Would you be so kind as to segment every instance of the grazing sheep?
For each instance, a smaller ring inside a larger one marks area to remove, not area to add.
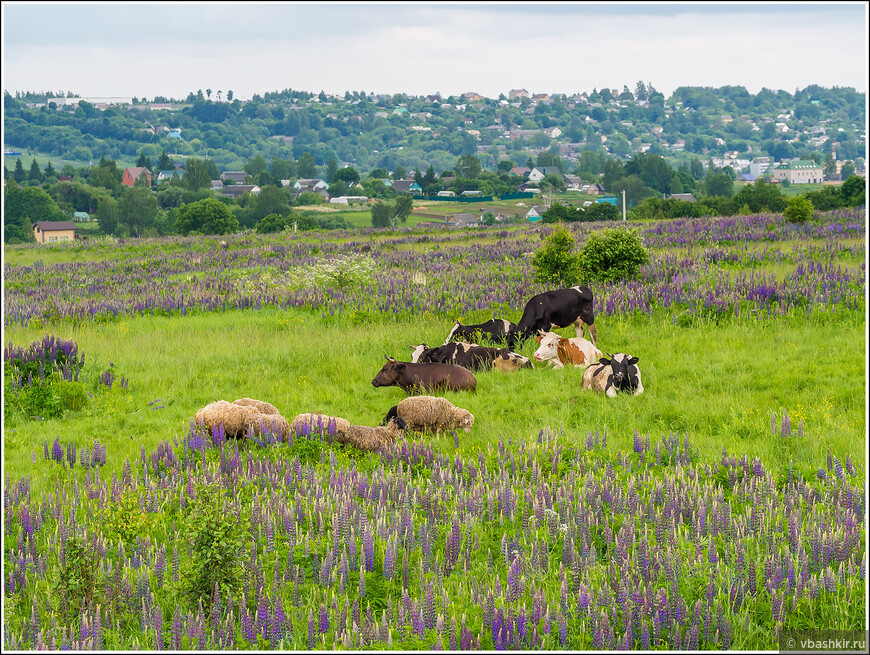
[[[233,401],[233,404],[245,406],[251,406],[256,408],[261,414],[279,415],[280,413],[275,406],[267,402],[249,398],[242,398]]]
[[[211,429],[223,424],[224,434],[229,437],[237,437],[246,433],[254,435],[261,434],[266,431],[283,436],[289,432],[289,423],[279,414],[265,414],[252,405],[230,403],[223,400],[218,400],[197,411],[194,418],[195,424]]]
[[[434,430],[436,434],[440,434],[441,429],[450,429],[461,428],[469,432],[474,422],[474,417],[469,411],[455,406],[447,398],[428,396],[412,396],[403,400],[389,410],[385,418],[385,422],[393,418],[398,417],[405,420],[410,430]]]
[[[303,426],[308,425],[312,431],[320,431],[321,433],[327,430],[330,423],[334,424],[335,433],[345,433],[350,426],[350,422],[343,418],[316,413],[304,413],[296,416],[293,420],[292,426],[295,433],[299,434],[303,431]]]
[[[391,443],[401,436],[408,425],[405,420],[397,416],[390,419],[385,426],[372,427],[355,425],[350,425],[344,433],[337,432],[335,438],[338,443],[345,443],[366,451],[378,450]]]

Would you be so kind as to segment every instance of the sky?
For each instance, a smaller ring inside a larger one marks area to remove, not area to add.
[[[678,87],[741,85],[753,94],[764,88],[792,92],[812,84],[868,90],[868,10],[865,2],[685,3],[576,2],[572,3],[359,3],[159,3],[2,2],[2,75],[4,91],[71,91],[83,97],[121,96],[182,98],[200,89],[231,91],[240,99],[286,89],[344,94],[344,90],[387,93],[460,95],[472,91],[491,98],[521,87],[532,93],[572,93],[604,88],[633,90],[640,80],[668,96]]]

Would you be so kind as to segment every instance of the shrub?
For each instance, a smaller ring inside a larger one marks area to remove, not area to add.
[[[563,286],[570,286],[580,279],[580,271],[578,261],[578,255],[575,251],[575,240],[573,236],[564,225],[559,225],[547,239],[544,246],[534,255],[531,261],[532,266],[535,270],[535,278],[537,282],[554,283]]]
[[[100,557],[93,546],[77,536],[72,536],[65,543],[59,569],[53,585],[54,595],[58,602],[60,611],[65,618],[79,616],[85,608],[92,607],[101,600],[103,586],[100,580]]]
[[[812,219],[814,210],[812,202],[808,198],[801,196],[797,196],[789,199],[786,207],[783,212],[784,216],[793,222],[805,222]]]
[[[221,488],[199,486],[196,490],[196,498],[186,522],[186,530],[189,536],[189,563],[185,572],[182,591],[190,598],[192,608],[201,600],[204,607],[210,607],[213,593],[216,587],[223,599],[235,596],[242,586],[244,579],[242,559],[245,554],[245,545],[248,541],[241,517],[232,511],[232,506]]]
[[[617,281],[635,277],[641,266],[649,262],[649,254],[635,230],[609,229],[602,233],[591,234],[580,251],[578,261],[581,277],[584,281]]]

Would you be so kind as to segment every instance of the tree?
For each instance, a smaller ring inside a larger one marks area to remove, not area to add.
[[[347,187],[349,187],[359,182],[360,178],[359,172],[354,168],[350,166],[339,169],[334,176],[336,181],[344,182]]]
[[[580,251],[578,261],[582,281],[617,281],[630,279],[636,277],[641,267],[649,261],[650,256],[641,239],[635,230],[609,229],[601,233],[593,233],[589,235]]]
[[[335,176],[338,170],[338,166],[337,162],[334,157],[330,157],[327,162],[326,175],[326,182],[330,184],[335,181]]]
[[[240,227],[237,219],[230,210],[228,206],[215,198],[207,198],[181,206],[176,213],[175,228],[182,236],[194,231],[204,234],[225,234],[237,231]]]
[[[316,177],[317,173],[316,163],[312,154],[306,151],[299,158],[297,162],[297,174],[300,179],[312,179]]]
[[[742,187],[733,198],[736,207],[740,207],[745,204],[749,206],[750,210],[754,213],[765,211],[777,213],[783,211],[787,205],[787,201],[778,186],[766,183],[763,178],[759,178],[754,184]]]
[[[372,226],[377,228],[384,227],[392,227],[392,219],[394,215],[394,207],[391,203],[379,202],[375,202],[371,208],[371,218]]]
[[[704,180],[704,188],[708,196],[719,196],[727,198],[731,197],[733,193],[733,186],[734,182],[732,178],[725,173],[719,172],[713,172],[712,167],[708,172]]]
[[[397,196],[395,202],[394,215],[403,223],[405,223],[413,208],[413,198],[409,195],[404,194]]]
[[[808,198],[801,196],[796,196],[788,199],[786,207],[783,212],[784,216],[793,222],[805,222],[812,219],[814,210],[813,204]]]
[[[406,169],[400,165],[395,166],[392,176],[392,180],[400,180],[405,179],[406,173]]]
[[[290,212],[288,198],[280,188],[271,184],[262,187],[254,202],[254,216],[259,219],[273,213],[286,214]],[[318,197],[322,199],[322,197],[315,193]]]
[[[841,179],[847,179],[855,173],[855,167],[854,163],[850,161],[847,161],[842,164],[840,171]]]
[[[21,187],[11,179],[6,185],[3,217],[4,233],[4,241],[8,243],[13,236],[19,241],[29,241],[26,231],[23,231],[23,218],[28,219],[31,223],[39,221],[63,221],[64,216],[54,200],[46,191],[38,187]]]
[[[470,154],[460,156],[455,167],[456,176],[459,178],[470,179],[475,179],[481,176],[481,166],[480,162],[476,156],[471,154]]]
[[[171,158],[167,154],[164,147],[158,160],[158,170],[170,170],[174,168],[174,164]]]
[[[99,199],[97,207],[97,218],[99,226],[102,232],[107,235],[115,235],[119,222],[119,211],[117,201],[112,197],[107,195]]]
[[[559,225],[546,240],[544,246],[534,254],[530,262],[535,272],[535,280],[539,282],[553,284],[563,287],[569,286],[578,282],[580,278],[579,256],[575,251],[575,240],[573,236],[564,225]]]
[[[143,167],[152,170],[152,164],[150,159],[143,151],[139,155],[136,165],[138,167]]]
[[[56,172],[51,162],[52,161],[48,161],[44,173],[44,179],[49,180],[56,177]]]
[[[211,187],[211,175],[208,164],[202,160],[193,158],[186,161],[187,170],[181,180],[182,186],[187,189],[194,191]]]
[[[228,90],[226,96],[226,98],[228,102],[232,102],[234,95],[232,90]]]
[[[20,156],[16,161],[15,167],[13,173],[13,179],[19,184],[23,183],[26,178],[26,175]]]
[[[118,204],[119,216],[119,222],[125,225],[129,230],[131,236],[138,237],[142,235],[146,229],[152,227],[158,211],[157,200],[150,190],[145,187],[135,187],[125,189]]]
[[[244,166],[244,170],[253,178],[255,178],[262,172],[268,170],[268,164],[263,156],[258,153],[256,156],[249,158]]]
[[[844,202],[849,206],[859,206],[866,203],[866,185],[865,178],[855,175],[850,175],[843,184],[840,189]]]

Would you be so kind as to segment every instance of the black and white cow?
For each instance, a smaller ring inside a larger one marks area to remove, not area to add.
[[[480,324],[472,325],[462,325],[458,322],[455,322],[453,327],[444,342],[445,345],[454,340],[470,340],[474,341],[486,339],[494,343],[503,343],[507,340],[509,335],[516,330],[516,325],[507,320],[494,318]]]
[[[581,385],[583,389],[590,389],[604,392],[607,397],[613,398],[621,391],[638,395],[643,393],[640,371],[637,365],[638,358],[624,353],[611,354],[609,359],[602,357],[599,362],[590,366],[584,371]]]
[[[532,361],[521,355],[511,352],[504,348],[487,347],[464,342],[452,342],[441,346],[430,348],[423,344],[412,346],[412,362],[452,364],[474,371],[487,370],[494,368],[507,371],[522,368],[533,368]],[[496,362],[502,364],[497,367]]]
[[[546,332],[556,328],[562,328],[574,325],[577,337],[583,337],[582,325],[587,326],[592,343],[597,346],[597,329],[594,324],[593,293],[588,287],[576,286],[542,293],[532,297],[528,302],[516,330],[508,334],[507,349],[513,350],[517,342],[523,342],[541,330]]]

